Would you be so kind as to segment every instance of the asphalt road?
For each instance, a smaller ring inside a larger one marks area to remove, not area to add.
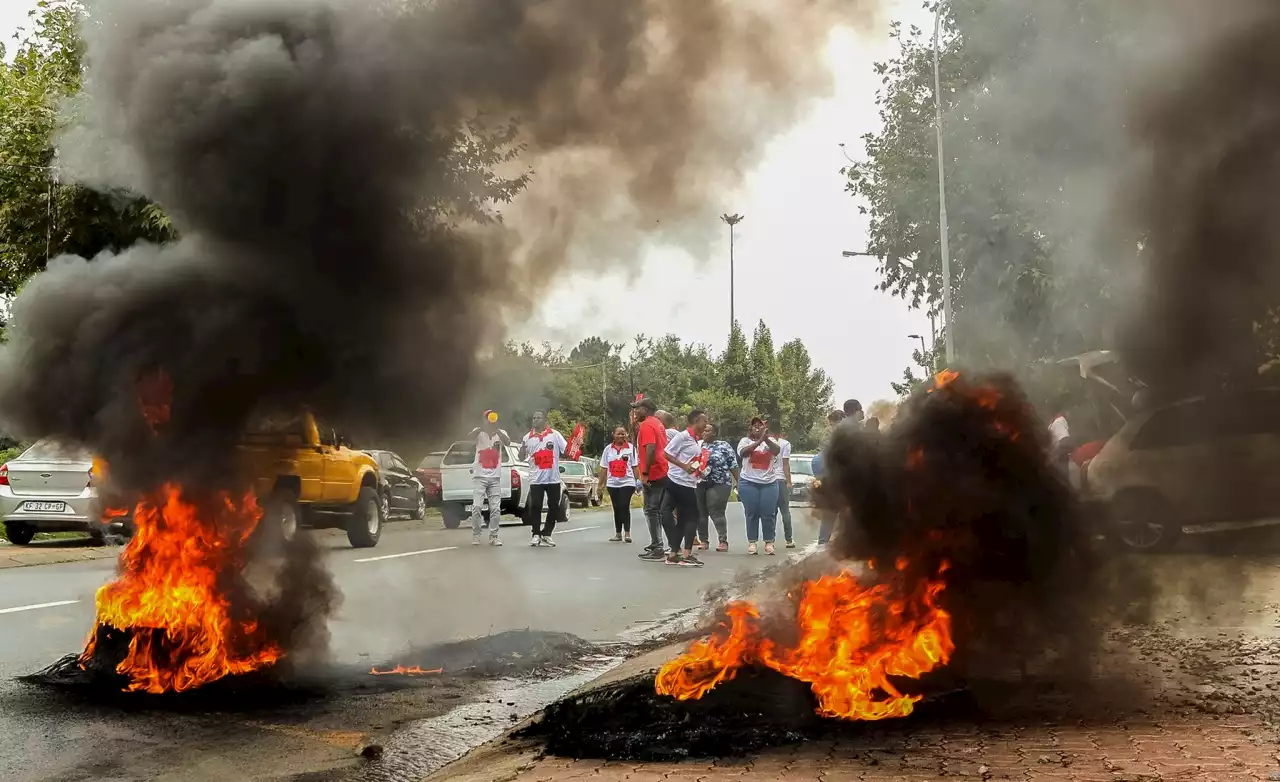
[[[673,568],[636,559],[647,537],[639,510],[633,512],[636,544],[611,543],[612,512],[575,510],[570,524],[556,532],[557,548],[529,548],[526,527],[503,527],[504,547],[470,546],[470,529],[443,530],[439,521],[390,523],[376,549],[352,550],[339,533],[318,533],[328,548],[328,563],[345,598],[330,626],[333,662],[347,666],[378,664],[436,644],[526,628],[569,633],[594,641],[618,641],[654,628],[665,615],[699,605],[708,590],[780,562],[784,556],[747,555],[741,505],[731,505],[732,552],[706,552],[704,569]],[[218,746],[216,721],[186,728],[205,735],[197,741],[166,736],[181,723],[158,714],[77,708],[76,703],[12,681],[11,677],[34,672],[63,655],[80,650],[93,623],[95,590],[113,576],[113,559],[0,570],[0,732],[0,779],[129,779],[165,776],[166,740],[183,756],[181,778],[198,779],[245,773],[235,778],[277,778],[291,770],[324,768],[323,758],[294,762],[271,752],[270,740],[253,750],[253,734],[237,734],[236,753],[257,758],[254,772],[229,772],[223,746]],[[804,509],[793,509],[800,551],[816,537],[817,526]],[[413,715],[412,694],[397,699],[401,715]],[[344,734],[347,745],[367,727],[353,723]],[[109,767],[94,763],[109,754]]]

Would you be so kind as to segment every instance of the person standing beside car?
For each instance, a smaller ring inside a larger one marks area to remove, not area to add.
[[[773,466],[773,477],[778,489],[778,512],[782,520],[785,544],[786,548],[795,548],[792,520],[790,506],[790,498],[792,483],[791,467],[789,461],[792,449],[790,442],[779,431],[775,437],[780,449]]]
[[[521,454],[531,462],[531,476],[528,514],[531,524],[531,546],[555,547],[552,536],[561,508],[562,485],[559,470],[559,459],[567,447],[567,442],[563,435],[549,425],[545,413],[540,411],[533,414],[531,431],[522,440]],[[544,500],[548,503],[546,522],[542,522],[542,508]]]
[[[620,425],[615,428],[612,441],[603,450],[601,455],[598,480],[606,485],[614,515],[615,534],[610,541],[631,543],[631,500],[635,492],[637,483],[635,475],[638,470],[636,450],[630,441],[626,427]]]
[[[476,452],[472,467],[473,501],[471,513],[471,522],[473,535],[472,546],[481,545],[482,515],[481,508],[487,498],[489,509],[489,541],[492,546],[502,546],[499,534],[502,496],[501,465],[501,449],[510,445],[510,439],[506,432],[498,428],[498,414],[493,410],[484,411],[481,425],[471,431],[471,436],[475,438]]]
[[[738,479],[738,460],[731,445],[725,441],[716,439],[717,428],[709,422],[702,434],[703,448],[708,451],[707,472],[696,488],[699,509],[698,536],[702,549],[707,550],[709,538],[709,527],[714,523],[718,539],[716,552],[727,552],[729,547],[726,510],[734,482]]]
[[[762,523],[764,528],[765,553],[770,555],[774,554],[778,500],[776,483],[773,476],[774,463],[781,450],[779,444],[770,437],[767,425],[760,416],[752,418],[748,435],[740,440],[738,447],[738,456],[743,460],[739,483],[739,496],[744,506],[748,544],[748,554],[756,555]]]

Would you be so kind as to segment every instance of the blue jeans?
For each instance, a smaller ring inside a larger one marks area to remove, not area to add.
[[[743,479],[739,484],[739,496],[743,504],[746,518],[747,537],[749,542],[754,543],[760,539],[760,528],[763,521],[765,542],[774,542],[776,533],[776,520],[778,508],[778,487],[776,483],[760,484]]]

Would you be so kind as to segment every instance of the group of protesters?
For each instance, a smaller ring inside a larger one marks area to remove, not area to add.
[[[695,408],[685,418],[683,428],[677,428],[675,418],[646,397],[631,404],[631,426],[617,425],[600,457],[599,479],[609,494],[614,516],[613,542],[631,543],[631,501],[640,492],[650,542],[638,556],[643,560],[685,567],[703,567],[696,552],[710,550],[710,530],[716,531],[716,552],[728,552],[730,545],[726,508],[735,488],[745,510],[747,554],[776,554],[777,517],[782,516],[784,546],[795,548],[789,501],[792,480],[790,466],[791,444],[758,415],[751,420],[747,435],[735,447],[717,437],[718,431],[705,409]],[[530,460],[530,488],[528,516],[531,522],[531,547],[555,547],[552,535],[561,506],[559,462],[568,445],[563,435],[550,426],[544,413],[534,413],[531,429],[520,441],[521,458]],[[492,508],[500,502],[498,448],[513,444],[507,434],[496,427],[497,415],[487,410],[481,426],[472,431],[477,445],[473,476],[474,492],[472,513],[473,545],[481,544],[481,507],[487,498]],[[860,403],[851,399],[828,417],[829,430],[847,423],[869,428],[876,420],[865,420]],[[827,543],[833,525],[823,519],[818,543]],[[490,545],[501,546],[497,525],[490,525]],[[814,474],[820,474],[821,454],[814,461]],[[544,501],[547,506],[546,520],[541,517]]]

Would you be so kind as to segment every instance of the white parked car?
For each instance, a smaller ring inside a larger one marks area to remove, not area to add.
[[[790,501],[794,503],[809,503],[812,499],[813,484],[815,477],[813,473],[812,462],[815,454],[792,454],[789,459],[792,481]]]
[[[441,463],[441,509],[446,529],[454,529],[464,525],[470,517],[473,498],[472,468],[475,458],[475,440],[456,441],[447,449]],[[519,458],[519,447],[513,444],[502,449],[501,474],[503,503],[499,512],[518,518],[522,524],[530,523],[525,516],[530,486],[530,465]],[[561,514],[562,523],[568,523],[570,513],[568,492],[562,489]],[[487,521],[491,512],[486,507],[482,512]]]
[[[109,533],[128,532],[128,519],[122,516],[109,525],[102,523],[103,512],[94,483],[93,457],[77,447],[67,447],[48,440],[38,442],[18,457],[0,466],[0,514],[9,542],[20,545],[28,544],[37,532],[72,531],[87,532],[95,543],[103,543]]]

